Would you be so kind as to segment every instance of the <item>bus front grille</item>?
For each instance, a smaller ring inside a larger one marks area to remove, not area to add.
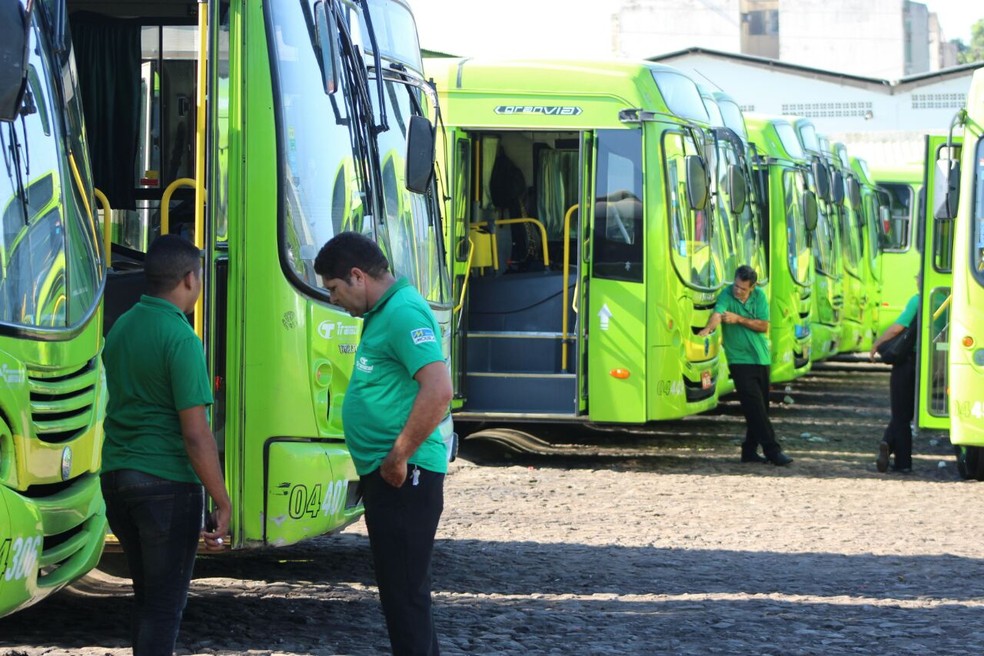
[[[40,441],[51,443],[68,442],[91,426],[99,374],[95,357],[81,368],[67,371],[46,371],[32,368],[28,369],[31,415],[35,434]]]

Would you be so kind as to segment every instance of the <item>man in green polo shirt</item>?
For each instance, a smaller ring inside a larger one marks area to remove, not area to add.
[[[172,655],[184,608],[200,535],[208,547],[220,549],[229,526],[231,503],[225,488],[216,444],[208,423],[206,408],[213,400],[201,342],[185,315],[193,311],[201,289],[202,262],[198,248],[177,235],[165,235],[154,240],[145,257],[146,296],[117,320],[107,336],[103,353],[109,399],[104,423],[105,439],[102,454],[101,487],[106,502],[109,525],[125,553],[133,583],[135,607],[130,627],[134,656]],[[210,516],[210,530],[202,531],[204,506],[203,485],[217,506]]]
[[[381,600],[394,655],[437,656],[440,651],[431,611],[430,568],[435,534],[443,507],[443,485],[447,467],[447,450],[438,427],[447,414],[453,390],[442,350],[440,329],[425,299],[404,279],[397,280],[389,271],[389,262],[374,241],[358,233],[344,231],[326,243],[314,262],[332,303],[365,320],[353,372],[342,409],[347,444],[361,480],[366,521]]]
[[[782,452],[768,415],[768,400],[771,358],[768,339],[770,311],[765,294],[756,287],[757,273],[749,265],[742,265],[736,270],[733,284],[724,289],[719,296],[713,313],[706,326],[698,334],[705,337],[722,324],[724,349],[727,355],[729,368],[746,422],[746,435],[742,447],[741,462],[770,462],[778,466],[789,465],[793,460]],[[758,454],[758,445],[762,446],[764,457]]]

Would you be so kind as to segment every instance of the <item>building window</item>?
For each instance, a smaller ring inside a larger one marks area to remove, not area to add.
[[[913,110],[934,109],[960,109],[966,106],[966,94],[962,93],[936,93],[934,94],[913,94],[911,98],[911,107]]]
[[[812,103],[782,103],[782,114],[796,115],[808,118],[843,118],[847,117],[870,118],[872,110],[872,102],[816,102]]]
[[[756,10],[747,12],[742,15],[742,20],[748,25],[748,35],[759,35],[776,36],[779,32],[779,15],[778,10],[771,10]]]

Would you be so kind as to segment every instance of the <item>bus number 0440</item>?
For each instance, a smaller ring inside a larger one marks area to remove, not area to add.
[[[310,491],[306,485],[300,484],[292,487],[289,496],[289,514],[292,519],[301,519],[306,515],[315,519],[319,513],[328,516],[333,516],[341,510],[345,501],[348,484],[347,480],[340,480],[333,483],[328,483],[322,497],[322,484],[316,484]]]

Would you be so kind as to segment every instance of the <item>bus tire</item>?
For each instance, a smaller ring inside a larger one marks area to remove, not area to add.
[[[984,448],[975,446],[962,446],[957,448],[957,463],[958,471],[963,479],[972,479],[978,481],[984,481]]]

